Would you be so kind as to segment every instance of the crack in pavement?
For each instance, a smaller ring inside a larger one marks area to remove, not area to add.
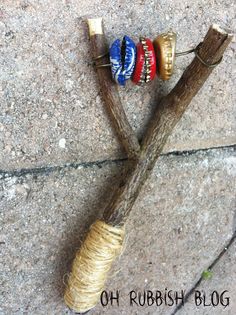
[[[172,151],[161,155],[164,156],[188,156],[196,154],[200,152],[204,152],[216,150],[224,150],[231,149],[236,150],[236,144],[232,144],[232,145],[223,146],[219,146],[206,148],[196,149],[181,151]]]
[[[55,166],[48,166],[32,168],[24,168],[22,169],[9,171],[5,170],[0,170],[0,179],[15,177],[19,177],[29,175],[48,175],[54,172],[61,171],[68,169],[90,168],[95,167],[101,168],[106,165],[117,164],[122,165],[129,160],[126,158],[121,158],[117,159],[110,159],[102,160],[77,163],[67,163],[63,165]],[[160,155],[163,156],[171,156],[175,157],[188,156],[196,154],[200,152],[215,151],[219,150],[225,151],[229,149],[235,151],[236,145],[229,145],[231,146],[214,147],[203,149],[183,151],[175,151]],[[223,248],[217,257],[213,261],[208,268],[210,270],[215,266],[225,253],[230,246],[232,245],[236,238],[236,230],[228,242]],[[203,279],[202,275],[187,293],[184,299],[184,303],[186,303],[192,295],[196,289],[201,283]],[[180,309],[184,308],[184,305],[180,304],[172,311],[171,315],[176,315]]]
[[[224,255],[236,239],[236,232],[235,230],[231,238],[223,248],[219,254],[208,267],[207,270],[211,270],[219,261]],[[179,304],[170,315],[174,315],[178,313],[177,312],[183,308],[184,308],[185,304],[189,299],[192,295],[196,289],[201,283],[203,279],[203,277],[201,276],[191,289],[185,295],[184,300],[184,304]]]
[[[117,159],[108,159],[102,160],[77,163],[76,162],[68,163],[63,165],[47,166],[31,168],[24,168],[17,170],[0,170],[0,180],[13,177],[19,177],[27,175],[48,175],[53,172],[60,171],[65,169],[69,169],[88,168],[96,166],[100,168],[105,165],[114,164],[119,164],[124,162],[128,160],[128,158],[121,158]],[[236,150],[236,144],[226,146],[216,147],[194,150],[178,151],[174,151],[162,154],[160,156],[188,156],[196,154],[200,152],[205,152],[215,150],[224,150],[231,149]]]
[[[67,169],[90,168],[96,166],[100,168],[105,165],[108,165],[113,163],[117,164],[127,160],[127,158],[123,158],[125,159],[104,160],[99,161],[95,161],[76,163],[68,163],[64,165],[58,166],[50,166],[31,168],[25,168],[17,170],[8,171],[2,170],[0,170],[0,179],[3,179],[13,177],[19,177],[27,175],[49,175],[49,174],[54,172],[59,171],[66,169]]]

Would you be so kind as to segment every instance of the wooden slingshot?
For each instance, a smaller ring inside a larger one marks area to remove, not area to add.
[[[177,84],[168,95],[162,98],[158,105],[140,144],[129,123],[120,100],[117,85],[112,81],[110,69],[103,67],[98,67],[97,72],[104,102],[118,136],[131,162],[126,177],[126,181],[115,192],[111,200],[105,209],[102,218],[98,220],[91,226],[87,236],[74,260],[64,298],[67,305],[77,312],[86,312],[96,305],[103,289],[112,263],[121,252],[125,233],[124,226],[141,188],[151,172],[157,159],[160,155],[165,144],[173,129],[184,113],[191,101],[214,69],[206,65],[217,63],[222,57],[233,36],[228,32],[213,24],[209,29],[198,51],[201,60],[196,56],[184,72]],[[88,19],[90,38],[94,57],[97,61],[97,65],[106,64],[109,60],[106,54],[108,50],[101,19]]]

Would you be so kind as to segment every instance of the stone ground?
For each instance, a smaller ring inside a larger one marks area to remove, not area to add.
[[[172,29],[178,34],[177,51],[184,50],[197,44],[205,34],[210,24],[217,23],[224,27],[236,30],[235,5],[231,0],[207,1],[202,0],[118,1],[62,1],[50,0],[38,1],[2,0],[0,4],[0,82],[0,227],[0,315],[23,314],[73,314],[65,306],[62,299],[64,285],[73,257],[90,224],[99,216],[121,178],[127,161],[117,141],[103,107],[95,71],[91,64],[91,55],[85,18],[103,16],[108,40],[128,34],[136,40],[140,34],[153,38],[160,32]],[[235,39],[226,52],[223,62],[218,66],[194,100],[171,136],[150,178],[145,185],[135,205],[128,223],[128,236],[124,253],[114,265],[113,275],[106,286],[109,291],[120,291],[120,305],[103,307],[99,305],[89,314],[108,314],[215,315],[236,313],[236,242],[235,238],[236,218],[235,212],[236,164],[235,146],[236,142]],[[131,124],[140,138],[147,125],[157,99],[171,89],[192,57],[177,58],[175,73],[171,80],[164,84],[157,80],[142,89],[131,84],[119,91]],[[163,291],[168,290],[184,290],[188,299],[184,306],[129,306],[128,295],[130,291],[159,290]],[[196,305],[195,300],[196,289],[206,293],[206,305],[214,291],[220,293],[227,290],[217,307]],[[201,279],[202,272],[211,269],[212,279]],[[228,298],[229,306],[223,307]]]

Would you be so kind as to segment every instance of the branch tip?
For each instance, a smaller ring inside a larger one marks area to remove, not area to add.
[[[227,29],[222,27],[217,24],[213,23],[215,24],[212,24],[211,28],[215,30],[219,33],[223,35],[226,35],[232,37],[234,35],[232,30]]]
[[[87,20],[89,29],[89,36],[91,37],[98,34],[102,35],[103,33],[103,29],[102,25],[103,19],[101,18],[92,18]]]

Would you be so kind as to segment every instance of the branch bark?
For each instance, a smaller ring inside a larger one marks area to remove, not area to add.
[[[171,92],[165,97],[157,105],[156,111],[150,123],[142,142],[138,158],[133,161],[132,165],[127,172],[127,178],[125,183],[116,190],[110,202],[105,209],[103,216],[103,220],[107,223],[116,226],[124,225],[141,188],[149,176],[168,138],[175,126],[181,118],[193,98],[197,93],[210,75],[213,69],[205,66],[197,57],[195,57]],[[199,49],[199,55],[207,64],[212,64],[218,61],[231,41],[233,36],[228,32],[219,28],[219,27],[213,24],[209,29]],[[111,82],[109,70],[100,68],[98,72],[101,87],[104,96],[108,91],[112,91],[112,109],[115,108],[116,113],[113,118],[118,126],[117,130],[122,140],[125,136],[125,143],[126,147],[133,143],[133,134],[131,134],[130,141],[128,141],[129,132],[118,123],[123,121],[123,109],[119,99],[113,96],[117,93],[113,87],[113,83]],[[104,52],[98,49],[106,36],[101,37],[96,35],[92,35],[91,40],[96,54]],[[111,103],[109,99],[105,98],[106,103]],[[111,107],[111,104],[107,105]]]
[[[108,66],[107,68],[97,68],[97,72],[99,81],[101,87],[101,91],[104,102],[106,106],[107,111],[110,117],[119,139],[128,156],[128,158],[133,159],[137,159],[139,155],[140,147],[137,137],[131,127],[129,123],[121,102],[119,95],[117,84],[112,80],[111,74],[111,70]],[[104,34],[103,27],[101,19],[89,19],[88,22],[89,26],[91,46],[92,46],[93,58],[106,54],[109,51],[106,39]],[[98,59],[96,63],[97,65],[110,63],[108,55]]]

